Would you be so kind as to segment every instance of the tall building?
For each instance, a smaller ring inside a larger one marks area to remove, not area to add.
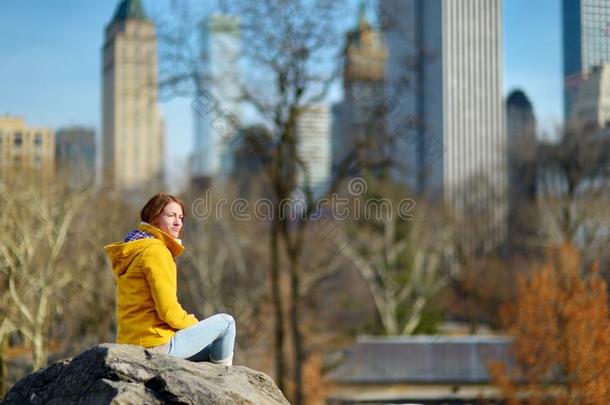
[[[191,163],[191,175],[194,180],[205,178],[212,179],[217,176],[230,174],[233,165],[231,146],[234,137],[239,131],[241,124],[241,112],[239,98],[241,94],[241,82],[242,76],[239,65],[241,54],[241,45],[239,21],[237,17],[223,14],[213,14],[202,22],[200,29],[201,35],[201,56],[203,68],[202,86],[205,90],[204,95],[199,98],[205,99],[199,104],[194,104],[195,124],[195,148]]]
[[[413,191],[424,194],[433,199],[442,199],[458,217],[474,216],[484,225],[481,231],[490,232],[489,241],[500,241],[504,238],[506,215],[506,163],[504,109],[501,88],[502,21],[500,0],[380,0],[380,15],[389,52],[387,67],[387,95],[394,107],[389,114],[389,132],[397,138],[396,157],[400,162],[396,175]]]
[[[9,175],[20,169],[32,169],[46,175],[53,175],[55,170],[55,141],[53,129],[41,127],[28,127],[25,120],[21,117],[9,116],[0,116],[0,173],[3,175]]]
[[[513,161],[517,160],[522,161],[535,161],[537,143],[536,138],[537,124],[532,105],[526,94],[521,89],[516,89],[509,94],[506,100],[507,147],[509,160]],[[535,194],[530,189],[529,195],[533,198]]]
[[[535,204],[537,189],[537,159],[536,120],[531,102],[522,90],[518,89],[511,92],[506,99],[506,111],[508,166],[508,234],[509,247],[513,249],[526,246],[529,240],[528,236],[533,237],[536,231]]]
[[[566,121],[572,117],[572,105],[579,90],[580,83],[589,76],[594,66],[610,62],[610,3],[606,0],[562,0],[563,38],[563,64],[564,86],[564,114]]]
[[[112,19],[106,27],[103,49],[102,105],[103,177],[105,184],[119,190],[139,190],[159,186],[163,179],[164,161],[164,129],[157,102],[157,52],[155,26],[147,17],[139,0],[121,0]]]
[[[330,179],[331,169],[331,116],[329,107],[326,105],[312,105],[302,109],[299,113],[296,124],[297,146],[297,154],[304,161],[305,171],[299,172],[298,182],[302,186],[308,182],[315,199],[326,191]]]
[[[58,174],[68,182],[68,184],[74,187],[82,187],[94,185],[95,179],[96,158],[95,137],[95,132],[92,128],[74,127],[66,127],[58,130],[56,134],[56,141],[55,145],[57,170]]]
[[[576,94],[572,101],[572,109],[570,119],[571,124],[581,128],[587,128],[593,130],[602,129],[610,126],[610,63],[592,67],[586,79],[582,81]]]
[[[388,146],[386,142],[384,101],[385,67],[387,52],[380,32],[372,26],[367,15],[364,1],[361,1],[356,27],[347,34],[344,56],[343,81],[343,89],[344,97],[343,101],[333,107],[333,165],[338,166],[357,144],[358,162],[364,163],[368,160],[377,161],[386,155]]]

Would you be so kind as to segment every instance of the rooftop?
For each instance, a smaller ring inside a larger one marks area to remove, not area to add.
[[[519,89],[513,91],[508,95],[506,103],[509,106],[531,111],[532,109],[532,105],[529,99],[523,91]]]
[[[128,19],[137,19],[146,20],[148,19],[140,0],[121,0],[119,4],[116,9],[112,22],[127,20]]]
[[[513,364],[509,352],[512,341],[510,337],[498,336],[414,336],[385,338],[375,337],[362,337],[349,349],[345,360],[331,375],[332,380],[339,383],[356,384],[368,383],[379,384],[395,383],[440,384],[452,383],[461,384],[474,384],[489,383],[490,379],[487,368],[490,361],[500,361],[506,364]]]

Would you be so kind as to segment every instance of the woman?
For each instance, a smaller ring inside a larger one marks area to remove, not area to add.
[[[130,232],[123,241],[106,246],[105,250],[111,261],[117,284],[117,318],[118,324],[117,343],[140,345],[150,350],[196,361],[207,361],[228,366],[232,364],[233,353],[236,330],[233,318],[226,314],[217,314],[200,321],[193,315],[186,312],[177,300],[177,271],[174,259],[182,253],[184,249],[179,238],[184,218],[184,204],[179,198],[163,193],[159,193],[151,198],[141,210],[141,223],[137,229]]]

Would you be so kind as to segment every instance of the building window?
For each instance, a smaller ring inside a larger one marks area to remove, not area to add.
[[[23,143],[23,139],[22,134],[21,132],[18,132],[14,134],[14,144],[16,147],[20,147]]]
[[[42,144],[42,135],[40,133],[36,133],[35,136],[34,144],[38,146]]]

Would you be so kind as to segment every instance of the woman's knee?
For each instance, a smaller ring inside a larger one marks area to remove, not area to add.
[[[217,315],[221,316],[227,323],[229,328],[235,329],[235,321],[233,317],[233,316],[230,315],[225,313],[221,313]]]
[[[221,313],[218,315],[222,316],[225,321],[231,324],[235,324],[235,320],[234,320],[233,316],[230,315],[225,313]]]

